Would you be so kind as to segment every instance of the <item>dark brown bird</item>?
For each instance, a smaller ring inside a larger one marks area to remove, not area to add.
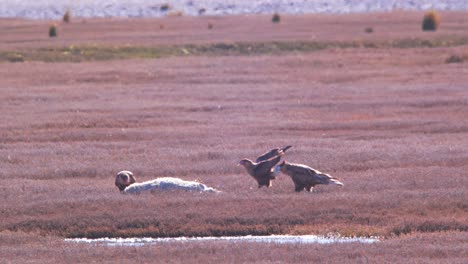
[[[345,185],[337,179],[327,174],[325,174],[308,166],[301,164],[295,164],[284,161],[279,165],[281,172],[291,177],[294,183],[296,192],[299,192],[305,189],[310,193],[316,184],[324,184],[326,185],[331,184],[342,186]]]
[[[244,159],[239,162],[239,166],[240,165],[244,166],[248,173],[256,180],[258,184],[258,188],[260,188],[265,185],[267,188],[271,187],[271,181],[275,179],[276,177],[274,169],[274,166],[280,161],[281,157],[284,153],[280,151],[277,156],[258,162],[254,162],[248,159]]]
[[[293,146],[289,145],[288,146],[281,148],[276,148],[272,149],[269,151],[259,156],[256,160],[257,163],[277,156],[281,153],[285,153],[286,151],[287,150]]]
[[[132,172],[128,171],[121,171],[116,175],[115,184],[119,189],[120,191],[124,191],[126,187],[136,182],[136,180]]]

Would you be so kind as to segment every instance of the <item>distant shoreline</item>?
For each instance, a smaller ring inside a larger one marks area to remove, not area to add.
[[[265,1],[225,0],[207,0],[203,1],[183,0],[164,1],[160,0],[150,2],[142,0],[125,1],[111,0],[105,0],[97,2],[89,0],[76,1],[62,0],[51,1],[47,0],[24,1],[16,0],[5,0],[0,8],[0,18],[58,19],[62,17],[65,11],[69,9],[73,16],[89,18],[110,17],[133,18],[147,18],[184,15],[191,16],[202,16],[206,15],[213,16],[252,14],[271,14],[276,12],[284,14],[308,14],[312,13],[331,14],[356,13],[387,12],[400,10],[409,11],[421,11],[433,9],[441,11],[468,11],[468,0],[454,1],[447,0],[443,1],[433,0],[411,1],[377,1],[373,0],[361,1],[357,0],[341,1],[318,0],[314,1],[299,1],[295,0],[276,2]]]

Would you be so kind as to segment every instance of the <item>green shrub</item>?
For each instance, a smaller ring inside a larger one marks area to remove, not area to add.
[[[275,23],[279,23],[280,21],[280,15],[278,13],[274,13],[276,14],[273,14],[272,18],[272,22]]]
[[[439,15],[434,11],[430,11],[426,13],[425,14],[423,18],[422,26],[422,30],[424,31],[434,31],[438,28],[440,21]]]
[[[368,33],[373,33],[374,31],[372,27],[367,27],[366,29],[365,27],[365,32]]]
[[[18,53],[10,53],[12,54],[8,54],[7,59],[10,62],[24,62],[25,60],[23,55]]]
[[[172,17],[179,17],[184,15],[185,14],[181,11],[177,11],[175,10],[170,12],[169,13],[168,11],[167,16]]]
[[[462,63],[464,60],[463,56],[455,55],[451,55],[451,56],[447,58],[445,62],[448,63]]]
[[[160,7],[160,11],[167,12],[170,8],[171,10],[171,6],[170,5],[166,3],[167,4],[162,4]]]
[[[57,28],[56,24],[52,24],[49,28],[49,37],[57,37]]]
[[[65,23],[69,23],[70,21],[70,11],[68,8],[67,10],[64,14],[63,16],[63,20]]]

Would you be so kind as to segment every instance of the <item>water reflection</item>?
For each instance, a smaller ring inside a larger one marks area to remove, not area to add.
[[[95,244],[102,244],[110,246],[138,246],[161,243],[185,243],[208,242],[214,242],[225,241],[234,243],[247,242],[266,243],[289,244],[311,244],[315,243],[320,244],[347,243],[357,242],[360,243],[375,243],[380,240],[376,237],[358,237],[326,236],[306,235],[297,236],[289,235],[273,235],[269,236],[248,236],[214,237],[185,237],[163,238],[101,238],[95,239],[81,238],[65,239],[65,241],[71,242]]]

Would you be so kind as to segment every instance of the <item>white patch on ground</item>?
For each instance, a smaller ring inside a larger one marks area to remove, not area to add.
[[[139,246],[160,243],[183,243],[206,242],[216,242],[225,241],[234,243],[243,242],[269,243],[286,244],[323,244],[346,243],[350,243],[354,242],[367,244],[379,242],[379,238],[375,237],[365,238],[367,237],[350,237],[332,236],[328,237],[312,235],[293,236],[291,235],[273,235],[269,236],[243,236],[221,237],[187,237],[165,238],[102,238],[94,239],[82,238],[64,239],[68,242],[72,242],[94,244],[102,244],[110,246]]]
[[[135,183],[125,188],[124,193],[131,193],[131,194],[151,191],[172,190],[183,190],[187,191],[208,192],[220,192],[212,187],[209,187],[204,184],[194,181],[188,181],[177,178],[169,177],[162,177],[154,180],[139,183]]]
[[[282,14],[327,13],[352,13],[375,12],[388,12],[394,10],[450,10],[455,11],[468,10],[468,0],[339,0],[317,0],[311,1],[295,0],[196,0],[155,0],[151,1],[145,0],[55,0],[2,0],[0,7],[0,17],[19,17],[41,19],[60,19],[66,10],[70,9],[72,16],[77,17],[160,17],[174,11],[179,11],[186,15],[196,16],[200,14],[200,9],[204,10],[203,15],[265,14],[271,14],[275,12]],[[162,10],[161,6],[168,3],[172,7],[168,10]]]

